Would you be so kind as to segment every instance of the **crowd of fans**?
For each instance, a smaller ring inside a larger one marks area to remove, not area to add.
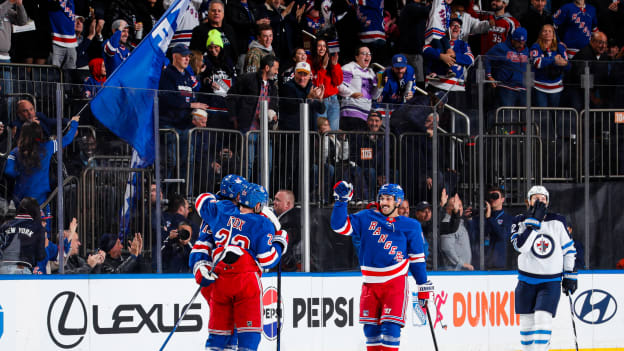
[[[372,200],[378,185],[391,180],[379,171],[384,168],[382,125],[386,111],[392,112],[391,130],[395,135],[416,131],[428,136],[418,142],[418,150],[429,156],[434,115],[432,108],[441,99],[475,117],[475,57],[485,54],[484,65],[488,87],[488,111],[500,106],[521,106],[526,103],[526,74],[528,63],[535,74],[533,84],[533,106],[583,108],[581,77],[587,61],[594,78],[590,96],[592,108],[621,107],[624,95],[624,32],[616,28],[624,16],[624,8],[616,1],[494,0],[480,5],[464,0],[351,1],[347,0],[298,1],[192,0],[171,42],[167,65],[163,68],[159,84],[160,127],[176,130],[180,138],[180,164],[193,163],[195,151],[187,155],[189,130],[198,126],[247,132],[260,129],[261,103],[267,102],[271,129],[296,132],[300,127],[299,102],[308,101],[310,108],[310,129],[321,133],[336,132],[323,138],[314,147],[313,179],[328,188],[336,178],[354,182],[359,192],[355,200]],[[173,1],[169,0],[60,0],[54,1],[6,0],[0,4],[0,63],[50,64],[74,73],[75,83],[83,84],[80,98],[93,98],[111,73],[125,61]],[[75,116],[61,143],[47,140],[55,134],[55,121],[38,112],[33,102],[26,99],[14,103],[16,116],[7,127],[0,125],[0,134],[12,133],[13,145],[4,173],[16,180],[13,198],[15,205],[33,197],[40,205],[50,192],[49,165],[52,154],[73,140],[79,118]],[[465,240],[474,232],[469,222],[454,188],[455,181],[443,181],[451,196],[441,204],[444,235],[441,245],[445,267],[471,269],[475,247]],[[162,239],[167,271],[184,270],[179,255],[184,254],[198,232],[191,222],[178,217],[188,217],[188,205],[178,198],[169,203],[171,220]],[[103,235],[99,252],[84,260],[71,261],[80,268],[109,264],[105,271],[129,270],[135,263],[119,258],[120,243]],[[431,159],[420,165],[407,158],[416,167],[406,167],[407,187],[432,189]],[[258,169],[258,134],[247,138],[247,178]],[[487,259],[490,267],[504,267],[507,259],[497,241],[496,229],[492,229],[490,247],[497,254]],[[76,165],[77,172],[88,164],[89,146],[67,163]],[[130,258],[141,256],[143,244],[140,233],[132,241]],[[66,251],[75,254],[80,244],[69,231]],[[2,93],[11,92],[8,71],[3,70]],[[415,210],[427,223],[427,205],[419,202]],[[496,219],[501,208],[494,200],[488,209]],[[219,153],[239,158],[225,144]],[[368,132],[347,137],[337,131]],[[213,154],[210,165],[216,172],[217,156]],[[416,92],[418,86],[430,92],[424,96]],[[90,146],[96,142],[85,137],[82,144]],[[30,213],[23,213],[35,220],[42,216]],[[450,120],[441,118],[443,128]]]

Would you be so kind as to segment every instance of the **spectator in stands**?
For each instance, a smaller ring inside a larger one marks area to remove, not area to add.
[[[280,107],[279,130],[291,130],[298,131],[300,128],[300,104],[304,102],[308,102],[309,112],[312,116],[316,114],[321,114],[325,112],[325,106],[322,101],[324,90],[324,86],[314,86],[310,80],[311,76],[311,67],[306,61],[297,63],[295,70],[295,78],[284,85],[280,92]],[[310,126],[314,125],[314,119],[310,118]],[[292,147],[292,144],[287,147]]]
[[[89,63],[89,70],[91,74],[86,78],[85,78],[82,89],[82,96],[88,99],[93,98],[101,88],[106,80],[107,76],[106,66],[102,58],[93,58]]]
[[[233,43],[239,56],[239,57],[234,58],[236,64],[242,61],[248,49],[248,45],[254,38],[256,23],[253,9],[247,0],[231,0],[227,2],[225,12],[226,22],[232,26],[234,30],[237,42]]]
[[[233,129],[233,125],[230,120],[228,114],[226,99],[227,94],[237,77],[234,62],[226,56],[223,50],[223,44],[221,34],[218,30],[214,29],[208,33],[208,38],[206,43],[207,49],[207,53],[204,57],[203,62],[205,67],[200,77],[201,85],[200,92],[210,93],[207,95],[203,94],[199,96],[199,100],[206,103],[208,115],[207,127],[211,128],[226,129]]]
[[[313,175],[314,185],[313,189],[318,189],[318,181],[320,181],[321,177],[318,165],[319,157],[323,168],[323,174],[321,194],[319,194],[318,199],[322,200],[324,204],[328,203],[332,193],[330,188],[335,184],[334,179],[334,164],[328,159],[329,153],[329,138],[334,137],[334,135],[323,135],[332,131],[328,119],[325,117],[320,117],[316,119],[317,131],[321,137],[320,145],[316,138],[314,139],[314,150]],[[319,147],[321,147],[321,154],[318,153]]]
[[[105,251],[99,250],[95,253],[88,256],[86,260],[79,255],[79,249],[82,244],[76,231],[77,223],[75,217],[70,224],[70,229],[68,233],[70,245],[69,255],[65,260],[64,274],[95,274],[100,273],[101,264],[104,262],[106,255]]]
[[[208,33],[213,29],[217,29],[221,33],[224,55],[234,62],[238,56],[238,52],[236,47],[237,39],[235,32],[231,25],[223,22],[224,16],[224,3],[220,0],[213,0],[209,2],[209,7],[207,21],[203,22],[193,30],[191,41],[189,48],[192,50],[204,53],[206,49],[206,42],[208,37]]]
[[[126,21],[121,19],[117,19],[112,23],[111,28],[113,33],[112,37],[107,40],[106,41],[103,46],[103,56],[106,67],[106,72],[112,75],[116,68],[124,62],[127,59],[131,52],[128,46],[129,27]]]
[[[519,18],[520,25],[527,30],[527,42],[530,46],[537,41],[538,37],[542,30],[543,26],[547,24],[552,25],[553,21],[551,13],[545,9],[548,0],[531,0],[531,4],[527,12],[523,14],[523,16]]]
[[[506,10],[510,0],[491,0],[491,10],[495,13],[485,12],[481,15],[477,15],[472,8],[468,8],[468,12],[475,17],[481,20],[488,20],[490,24],[490,27],[486,35],[485,34],[481,36],[481,54],[485,54],[496,45],[501,43],[505,43],[515,30],[516,28],[520,27],[520,23],[510,14]]]
[[[570,65],[568,61],[565,47],[557,41],[554,28],[551,24],[546,24],[542,28],[536,43],[531,47],[530,52],[531,60],[535,69],[535,89],[534,93],[535,101],[535,105],[541,107],[558,107],[563,86],[562,80],[564,72],[570,70]]]
[[[162,128],[175,128],[179,136],[179,143],[181,150],[187,150],[188,146],[188,130],[194,127],[202,128],[206,126],[207,119],[205,111],[209,106],[204,103],[198,101],[192,90],[197,83],[196,78],[187,71],[191,53],[186,46],[180,44],[172,48],[172,62],[162,71],[159,83],[159,113],[160,124]],[[176,162],[176,155],[172,144],[167,150],[169,153],[168,157],[174,162]],[[180,160],[181,164],[185,164],[187,157],[187,152],[180,152]],[[203,110],[203,113],[192,113],[193,109]],[[172,137],[167,140],[173,142]],[[194,155],[192,150],[190,155]]]
[[[165,10],[163,0],[144,0],[138,4],[136,14],[137,20],[143,24],[143,36],[147,35],[153,28],[153,27],[161,17]]]
[[[387,68],[384,72],[382,79],[384,83],[381,95],[381,103],[391,104],[388,109],[393,110],[399,105],[412,98],[415,90],[416,82],[414,68],[407,63],[407,58],[401,54],[397,54],[392,57],[392,66]]]
[[[260,128],[260,114],[262,101],[268,101],[268,116],[270,121],[277,122],[277,112],[278,108],[277,89],[276,85],[272,82],[277,76],[279,68],[279,63],[276,57],[272,55],[267,55],[261,59],[259,72],[253,72],[242,75],[235,85],[231,89],[227,99],[230,116],[235,128],[243,133]],[[253,165],[255,156],[255,147],[257,143],[258,135],[253,133],[249,139],[248,167],[249,173],[247,178],[252,179]]]
[[[474,36],[482,34],[487,33],[490,28],[490,21],[486,19],[487,20],[480,20],[474,17],[469,13],[465,11],[465,8],[463,4],[454,3],[452,6],[451,19],[457,18],[457,19],[461,20],[461,29],[459,39],[463,41],[468,42],[470,36]]]
[[[45,246],[45,231],[41,225],[40,212],[39,205],[35,199],[30,197],[26,197],[19,202],[16,217],[0,226],[0,274],[33,274],[37,262],[42,260],[46,257]]]
[[[16,148],[12,150],[8,158],[4,173],[15,179],[14,202],[17,203],[26,197],[33,197],[41,204],[45,201],[48,195],[51,190],[50,186],[49,171],[51,158],[58,151],[59,145],[59,140],[50,140],[46,141],[40,124],[33,122],[27,122],[23,126]],[[69,131],[62,138],[62,146],[63,148],[71,143],[76,134],[78,126],[79,116],[74,116],[71,122]]]
[[[363,131],[367,129],[366,120],[372,105],[372,100],[376,100],[381,95],[381,90],[377,86],[377,78],[375,73],[369,66],[371,62],[371,50],[366,46],[360,46],[356,52],[355,60],[342,67],[343,73],[343,82],[338,88],[340,94],[343,98],[341,105],[340,129],[348,131]]]
[[[359,38],[360,42],[367,46],[374,55],[375,61],[381,64],[385,64],[387,59],[386,48],[386,36],[383,19],[384,19],[383,11],[384,7],[384,1],[380,0],[371,0],[364,2],[359,2],[355,3],[357,13],[359,22]]]
[[[414,69],[415,79],[417,83],[424,83],[423,59],[422,55],[424,43],[424,35],[428,18],[429,10],[424,0],[410,0],[401,11],[399,18],[399,29],[401,34],[399,38],[398,49],[400,53],[406,56],[408,64]]]
[[[165,230],[159,244],[160,245],[164,240],[171,230],[178,228],[180,222],[188,222],[188,218],[190,211],[189,203],[182,195],[174,194],[169,198],[167,211],[162,214],[163,225]],[[194,235],[190,238],[192,244],[194,243],[199,233],[198,227],[194,223],[190,224],[186,223],[193,228],[190,232]]]
[[[55,0],[49,1],[50,5],[49,17],[52,31],[52,65],[65,69],[76,69],[76,52],[77,42],[75,28],[76,15],[73,1],[66,1]]]
[[[371,110],[368,115],[367,120],[367,125],[369,134],[360,134],[356,135],[351,139],[355,142],[351,146],[351,154],[357,165],[357,173],[363,177],[359,182],[362,186],[356,188],[356,198],[360,198],[366,200],[373,200],[377,192],[377,186],[387,183],[384,174],[385,165],[384,136],[375,134],[381,132],[382,122],[381,114],[375,110]]]
[[[192,236],[197,237],[198,233],[194,231],[190,224],[186,221],[180,221],[174,228],[170,230],[168,235],[162,244],[161,253],[162,253],[163,271],[165,273],[185,273],[190,271],[188,265],[190,253],[192,249]]]
[[[562,42],[566,44],[568,57],[572,59],[578,52],[589,44],[593,33],[597,32],[598,26],[596,11],[593,6],[585,3],[585,0],[576,0],[565,4],[553,15],[553,21],[559,37]]]
[[[427,67],[431,71],[426,71],[427,75],[427,83],[434,87],[436,91],[448,92],[449,104],[463,111],[467,104],[465,90],[465,81],[467,78],[468,69],[474,62],[474,57],[468,43],[460,39],[463,21],[457,17],[450,20],[449,31],[450,47],[453,53],[452,57],[428,45],[425,46],[424,56],[428,62]]]
[[[610,40],[612,39],[620,45],[624,44],[624,32],[623,34],[620,27],[624,20],[624,5],[619,1],[598,1],[593,3],[596,8],[600,31],[602,31]]]
[[[584,108],[584,92],[581,75],[584,74],[586,61],[589,65],[590,72],[593,76],[593,87],[590,91],[590,106],[593,108],[603,108],[607,106],[612,88],[607,86],[609,83],[609,72],[608,57],[606,53],[607,47],[607,38],[605,34],[601,32],[595,32],[592,37],[588,45],[582,48],[574,57],[571,61],[572,67],[570,72],[566,90],[568,97],[568,104],[579,111]]]
[[[503,205],[505,201],[505,197],[503,189],[499,187],[490,187],[486,195],[487,197],[485,212],[485,252],[486,269],[500,269],[511,268],[507,263],[513,261],[508,259],[508,255],[510,242],[511,228],[514,218],[503,210]]]
[[[297,63],[302,62],[307,62],[307,55],[305,50],[301,47],[297,47],[294,52],[292,56],[292,61],[291,66],[287,68],[280,74],[279,85],[280,91],[286,82],[292,80],[295,76],[295,67]],[[320,86],[320,85],[313,82],[314,86]]]
[[[291,190],[281,189],[275,194],[273,204],[273,209],[278,219],[282,229],[288,232],[289,244],[289,249],[281,260],[282,270],[287,271],[301,271],[301,215],[300,208],[295,208],[295,195]]]
[[[12,62],[16,62],[30,64],[46,64],[50,53],[52,50],[52,43],[49,14],[48,13],[48,2],[43,3],[32,1],[25,1],[23,4],[29,19],[25,25],[16,27],[16,31],[12,35],[12,40],[11,49],[13,53]],[[32,44],[37,42],[37,46]],[[11,3],[7,0],[6,3]]]
[[[77,39],[77,46],[76,51],[77,55],[76,62],[76,67],[79,69],[86,69],[90,60],[89,54],[88,50],[92,43],[92,42],[96,35],[96,22],[93,18],[88,22],[89,26],[87,36],[84,35],[84,26],[86,19],[82,16],[76,16],[75,28]]]
[[[49,118],[44,114],[35,110],[33,103],[25,99],[17,101],[16,108],[18,119],[12,122],[11,126],[12,136],[12,140],[19,140],[19,138],[23,124],[29,122],[40,124],[43,134],[43,136],[47,138],[56,135],[56,119]],[[69,120],[63,119],[62,123],[64,124],[69,123]]]
[[[449,270],[474,270],[474,266],[471,264],[472,258],[472,254],[469,230],[469,225],[466,218],[460,218],[458,229],[450,234],[440,234],[440,245],[442,256],[442,268]],[[457,193],[455,196],[451,197],[446,205],[446,213],[441,222],[450,222],[453,213],[460,216],[464,215],[463,204]]]
[[[27,14],[22,2],[24,0],[8,0],[1,4],[0,5],[0,19],[3,23],[0,23],[0,63],[7,63],[11,62],[11,58],[9,54],[11,47],[11,43],[12,25],[17,25],[22,26],[26,24],[28,20]],[[3,79],[7,79],[10,77],[3,77]]]
[[[339,57],[338,52],[330,53],[328,49],[327,40],[319,39],[312,48],[312,56],[309,62],[311,66],[313,79],[313,84],[318,87],[323,87],[324,91],[323,97],[323,101],[325,105],[325,112],[317,115],[316,117],[327,117],[333,131],[339,129],[340,113],[340,103],[338,99],[339,86],[343,83],[343,73],[340,64],[338,63]]]
[[[301,41],[301,34],[298,24],[305,10],[305,5],[296,1],[292,2],[285,7],[280,4],[281,0],[265,0],[264,4],[256,7],[254,17],[259,21],[259,25],[268,24],[273,30],[274,37],[272,45],[274,51],[279,58],[285,58],[290,54],[296,45],[296,43]]]
[[[526,30],[521,27],[515,30],[511,36],[511,40],[498,44],[488,51],[485,67],[486,71],[487,79],[491,81],[493,87],[497,89],[497,106],[522,106],[526,104],[526,89],[524,85],[524,74],[526,70],[529,54],[526,44]]]
[[[401,203],[398,210],[399,215],[407,217],[410,217],[410,207],[409,200],[408,202],[405,198]]]
[[[258,33],[257,40],[252,41],[249,45],[249,50],[248,50],[244,61],[243,72],[247,73],[256,72],[259,70],[262,58],[268,55],[276,56],[271,45],[273,40],[273,29],[267,24],[258,25]]]
[[[100,249],[106,253],[105,259],[101,266],[101,273],[131,273],[138,272],[143,248],[143,240],[140,233],[136,233],[131,242],[129,250],[130,256],[122,258],[121,253],[123,246],[117,234],[111,234],[107,233],[102,235],[99,242],[100,244]]]

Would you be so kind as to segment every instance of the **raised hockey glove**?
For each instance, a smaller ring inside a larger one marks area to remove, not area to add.
[[[353,195],[353,185],[345,181],[338,181],[334,186],[334,197],[336,201],[345,202],[349,202],[351,199]]]
[[[207,264],[200,264],[202,263],[196,265],[194,272],[195,279],[198,284],[203,287],[206,287],[212,284],[218,277],[214,272],[210,272],[212,267]]]
[[[562,290],[563,292],[566,296],[574,294],[574,293],[577,289],[578,285],[577,278],[577,273],[575,272],[564,272],[564,274],[562,282]]]
[[[282,254],[283,256],[286,252],[288,247],[288,235],[287,231],[283,230],[277,230],[273,239],[273,243],[275,243],[281,246],[282,248]]]
[[[546,214],[546,205],[540,201],[536,201],[533,207],[530,208],[530,217],[526,218],[525,222],[526,226],[532,228],[536,230],[541,228],[541,223],[544,218]]]
[[[419,304],[423,307],[426,305],[426,301],[431,298],[434,293],[434,286],[432,282],[428,280],[428,281],[420,285],[419,284],[418,293],[418,300]]]

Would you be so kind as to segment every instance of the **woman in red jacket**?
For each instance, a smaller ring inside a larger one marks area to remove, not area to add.
[[[335,130],[339,129],[340,108],[340,104],[338,100],[338,86],[343,82],[343,73],[341,67],[338,63],[338,53],[330,54],[328,51],[326,40],[318,39],[312,51],[312,56],[309,60],[312,70],[312,79],[313,85],[319,87],[324,85],[324,94],[323,99],[326,109],[325,114],[319,114],[315,117],[327,117],[329,121],[331,129]]]

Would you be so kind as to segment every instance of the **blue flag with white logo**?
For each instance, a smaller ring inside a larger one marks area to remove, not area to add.
[[[167,48],[189,4],[189,0],[177,0],[169,8],[150,32],[136,48],[132,53],[109,77],[102,88],[91,102],[91,109],[95,117],[105,126],[122,139],[132,145],[146,165],[152,164],[155,158],[154,145],[156,139],[154,131],[153,110],[153,104],[155,93],[158,87]]]

